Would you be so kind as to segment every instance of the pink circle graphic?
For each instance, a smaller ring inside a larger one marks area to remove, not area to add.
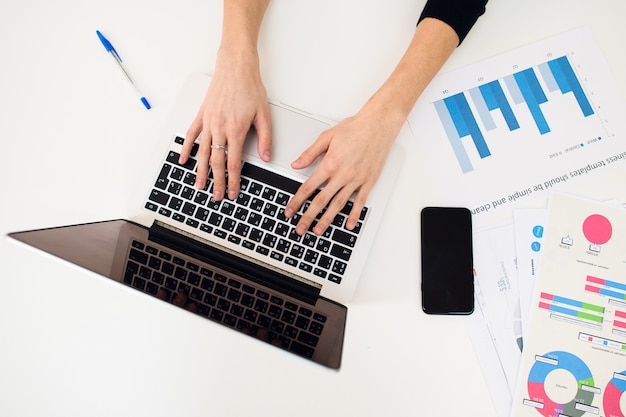
[[[590,243],[600,245],[604,244],[609,241],[612,235],[612,226],[609,220],[605,217],[599,214],[594,214],[587,217],[584,221],[582,227],[584,235]]]

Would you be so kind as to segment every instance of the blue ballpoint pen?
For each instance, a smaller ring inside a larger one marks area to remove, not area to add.
[[[142,103],[146,109],[150,109],[151,107],[149,103],[145,97],[141,94],[135,85],[128,73],[123,66],[121,58],[113,46],[102,34],[98,29],[96,32],[106,51],[110,53],[126,78],[140,98]]]

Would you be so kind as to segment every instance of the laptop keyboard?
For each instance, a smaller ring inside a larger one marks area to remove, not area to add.
[[[324,329],[328,317],[315,311],[308,305],[302,305],[266,290],[258,289],[218,269],[210,269],[198,263],[136,240],[132,240],[122,282],[134,288],[184,308],[202,316],[255,337],[304,357],[312,358]]]
[[[295,226],[311,201],[306,201],[298,213],[289,219],[284,216],[284,208],[302,183],[245,162],[242,167],[239,196],[234,200],[215,201],[212,197],[213,186],[212,171],[204,191],[195,189],[195,173],[198,144],[194,144],[190,159],[183,165],[178,163],[179,153],[173,150],[169,151],[160,173],[146,201],[145,208],[192,227],[205,234],[209,234],[228,241],[248,251],[254,252],[281,262],[284,268],[300,275],[304,272],[340,285],[358,239],[358,235],[367,216],[367,207],[363,208],[359,221],[351,232],[344,227],[353,202],[348,202],[322,236],[317,236],[311,232],[315,224],[302,236],[295,233]],[[184,139],[176,136],[174,142],[181,146]]]

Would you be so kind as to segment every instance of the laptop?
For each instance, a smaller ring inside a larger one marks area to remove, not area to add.
[[[191,74],[185,82],[169,119],[155,140],[155,153],[131,203],[131,218],[10,233],[11,237],[144,293],[325,366],[336,369],[340,367],[347,312],[346,304],[352,297],[364,268],[402,159],[399,149],[394,145],[379,180],[371,192],[355,229],[349,232],[344,226],[352,202],[348,202],[323,236],[316,236],[311,231],[300,237],[295,232],[295,224],[307,204],[291,219],[284,218],[283,211],[286,203],[316,166],[300,171],[291,170],[290,163],[321,133],[334,123],[270,99],[273,147],[271,163],[262,162],[256,152],[256,135],[252,128],[244,148],[240,193],[236,199],[212,200],[212,175],[203,191],[194,188],[196,161],[193,156],[184,166],[177,163],[185,132],[199,108],[211,78],[204,74]]]

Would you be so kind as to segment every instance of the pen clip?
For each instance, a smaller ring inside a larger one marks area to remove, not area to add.
[[[107,51],[113,53],[117,60],[118,59],[121,63],[122,59],[121,58],[113,46],[102,34],[98,29],[96,32],[101,42]]]

